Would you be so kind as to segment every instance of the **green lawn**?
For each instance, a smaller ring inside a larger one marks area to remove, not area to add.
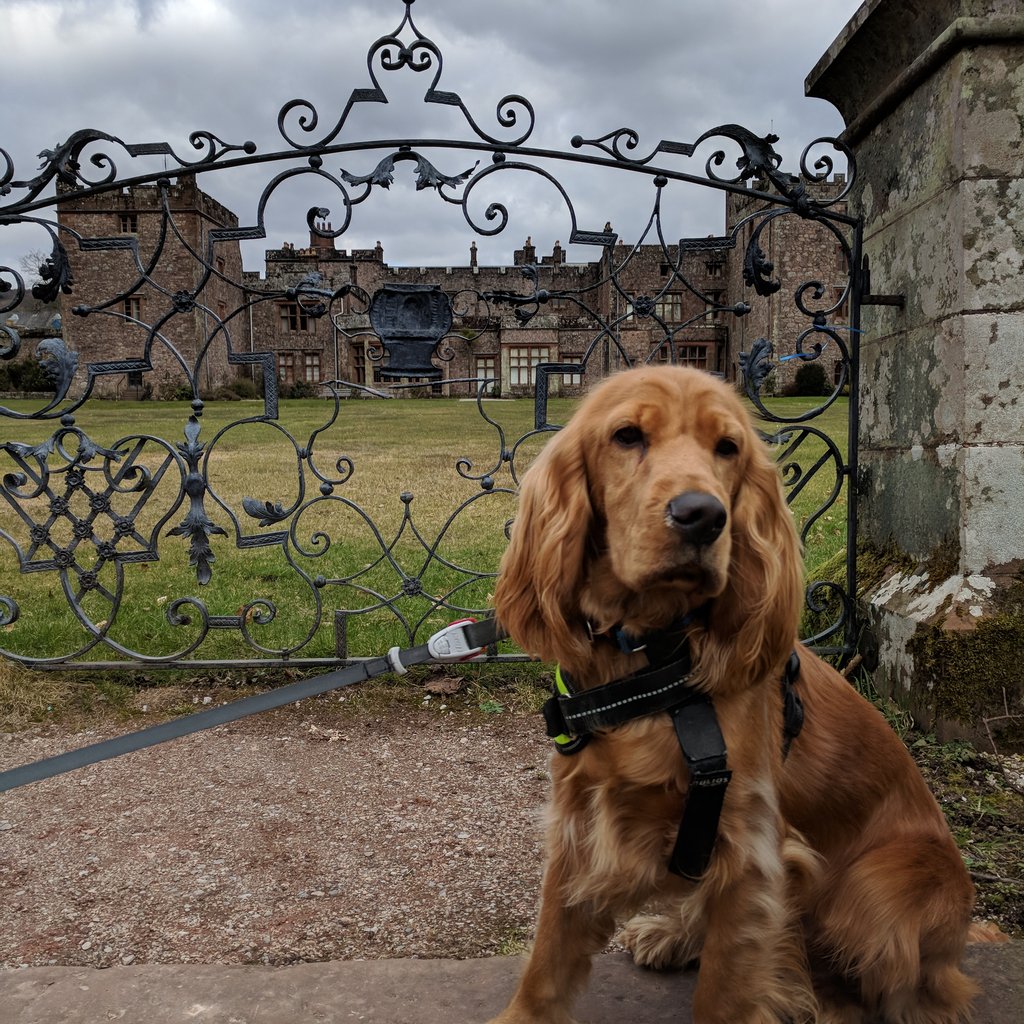
[[[134,651],[165,658],[183,654],[202,660],[258,657],[331,658],[336,650],[336,609],[345,610],[349,654],[372,655],[394,643],[405,644],[422,621],[417,640],[463,609],[487,607],[495,572],[505,541],[505,526],[514,513],[514,479],[501,453],[515,451],[515,468],[521,474],[549,435],[533,436],[533,401],[486,402],[484,408],[497,425],[484,421],[474,402],[447,400],[345,400],[331,425],[332,403],[314,400],[284,401],[276,423],[232,423],[261,415],[260,402],[210,403],[203,413],[199,438],[211,488],[204,507],[217,532],[210,536],[212,582],[201,586],[190,560],[189,537],[168,533],[184,521],[190,502],[179,500],[185,465],[182,451],[189,403],[91,402],[75,419],[92,442],[130,454],[107,468],[98,455],[86,463],[85,486],[71,489],[69,512],[54,519],[35,559],[54,558],[54,548],[74,553],[70,570],[22,572],[12,543],[0,544],[0,595],[16,602],[22,614],[0,630],[0,645],[14,655],[64,657],[87,648],[100,632],[116,647],[97,644],[85,660],[121,660]],[[42,463],[29,454],[22,460],[30,469],[20,484],[12,475],[26,471],[7,451],[0,458],[5,490],[18,489],[35,524],[51,523],[50,496],[38,488]],[[845,495],[807,530],[807,561],[812,574],[845,546]],[[834,487],[836,472],[828,465],[805,484],[794,467],[785,472],[799,490],[792,507],[803,525]],[[64,453],[73,459],[80,441],[68,433],[47,460],[50,493],[60,498],[69,492]],[[55,424],[4,420],[5,442],[38,445],[48,439]],[[845,452],[847,402],[843,400],[814,424]],[[6,501],[0,503],[0,526],[25,552],[32,544],[29,527]],[[823,441],[808,435],[789,461],[807,470],[827,448]],[[118,553],[146,560],[97,562],[97,544],[116,539]],[[576,403],[555,398],[549,405],[550,420],[563,423]],[[805,399],[783,399],[771,405],[785,416],[807,406]],[[114,517],[134,518],[135,530],[117,540]],[[242,506],[271,510],[266,526]],[[90,522],[88,535],[75,537],[74,520]],[[90,501],[98,494],[110,507],[95,511]],[[400,612],[374,609],[388,598]],[[244,641],[236,625],[241,621],[252,645]],[[7,404],[29,412],[29,404]]]

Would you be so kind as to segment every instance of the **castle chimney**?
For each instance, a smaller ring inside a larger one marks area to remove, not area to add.
[[[315,224],[316,230],[310,232],[310,247],[314,249],[324,249],[333,251],[335,248],[335,240],[330,237],[324,237],[316,232],[331,232],[331,224],[328,222],[320,221]]]
[[[536,251],[535,247],[532,243],[532,239],[529,235],[524,243],[523,254],[523,264],[534,264],[536,261]]]
[[[560,244],[560,241],[556,241],[552,251],[552,263],[555,265],[561,265],[564,261],[564,252]]]
[[[477,247],[475,240],[471,242],[470,251],[470,266],[474,268],[478,266]]]

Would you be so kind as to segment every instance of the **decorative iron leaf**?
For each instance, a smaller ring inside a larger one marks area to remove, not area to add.
[[[79,358],[78,352],[67,348],[61,339],[45,339],[37,345],[36,355],[42,369],[54,384],[56,395],[55,401],[61,401],[66,395],[73,381]]]
[[[350,174],[343,169],[339,170],[341,177],[347,184],[354,185],[366,184],[379,186],[388,190],[394,178],[395,155],[390,155],[381,160],[376,167],[370,174],[362,176],[355,176]]]
[[[751,239],[744,256],[743,275],[744,282],[749,286],[753,286],[759,296],[768,296],[781,289],[781,280],[772,280],[770,276],[774,269],[774,264],[766,258],[765,252],[758,246],[756,236]]]
[[[753,344],[749,353],[741,352],[739,356],[740,369],[743,376],[747,393],[755,395],[759,393],[765,381],[774,368],[772,360],[773,348],[771,342],[764,338],[757,338]]]
[[[48,258],[38,269],[42,281],[32,287],[32,294],[36,299],[47,303],[55,301],[61,292],[71,295],[74,281],[67,252],[62,243],[55,237],[53,250]]]
[[[453,176],[444,175],[436,169],[432,163],[422,156],[417,155],[416,164],[416,190],[422,190],[428,188],[439,188],[444,185],[455,187],[466,181],[474,172],[479,164],[479,160],[470,168],[460,174]]]
[[[282,503],[267,501],[261,502],[257,499],[243,496],[242,503],[244,511],[251,517],[258,520],[259,525],[263,527],[275,524],[288,517],[289,512],[283,508]]]

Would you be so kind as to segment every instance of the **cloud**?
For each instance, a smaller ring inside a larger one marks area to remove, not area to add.
[[[716,0],[652,0],[631,4],[605,0],[417,0],[410,9],[416,26],[439,47],[444,62],[437,88],[459,94],[480,131],[508,139],[527,122],[523,107],[516,130],[498,124],[498,102],[509,93],[527,97],[537,120],[527,145],[578,154],[569,144],[574,134],[592,139],[628,125],[639,134],[638,154],[650,153],[662,139],[690,141],[718,123],[741,123],[759,134],[775,131],[788,168],[794,166],[804,145],[818,135],[839,133],[843,124],[831,105],[802,97],[803,78],[858,7],[858,0]],[[35,174],[36,154],[88,126],[132,142],[168,141],[181,157],[194,158],[188,133],[203,128],[236,145],[252,138],[264,154],[289,148],[278,131],[278,112],[292,98],[307,99],[319,118],[315,132],[301,131],[297,113],[286,122],[292,139],[322,139],[339,119],[352,90],[370,86],[366,55],[372,42],[395,29],[406,11],[400,0],[307,0],[301,6],[260,0],[8,0],[2,13],[6,39],[0,77],[8,100],[0,140],[22,180]],[[650,212],[654,194],[649,178],[583,170],[571,161],[536,163],[572,195],[569,209],[551,180],[535,172],[495,171],[479,184],[465,212],[430,191],[415,191],[411,163],[399,164],[392,187],[351,208],[351,226],[338,245],[363,249],[381,240],[389,261],[442,265],[465,260],[472,232],[466,218],[488,229],[487,205],[502,202],[510,214],[505,232],[479,240],[481,262],[506,263],[528,233],[542,251],[566,239],[573,212],[580,228],[601,228],[609,219],[628,241],[636,241]],[[390,102],[356,105],[338,142],[406,138],[479,140],[458,106],[422,102],[438,64],[421,73],[382,71],[378,60],[374,70]],[[246,266],[258,268],[263,248],[306,237],[305,214],[311,205],[330,207],[335,226],[345,220],[345,196],[324,178],[309,173],[281,188],[268,202],[267,241],[246,248]],[[269,162],[245,171],[206,174],[200,184],[247,222],[254,222],[260,195],[284,165]],[[721,231],[723,196],[695,187],[667,199],[673,236]],[[20,253],[45,246],[37,230],[0,226],[0,263],[17,266]],[[367,174],[388,148],[328,155],[323,170]],[[428,156],[442,172],[454,175],[490,153],[433,148]],[[711,146],[696,159],[664,158],[668,166],[701,174]],[[115,153],[119,174],[140,173],[122,151]]]

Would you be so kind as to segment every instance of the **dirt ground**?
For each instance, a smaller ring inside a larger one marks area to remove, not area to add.
[[[0,795],[0,966],[159,963],[288,963],[342,958],[461,957],[520,952],[530,936],[541,871],[542,810],[547,787],[549,748],[539,721],[518,694],[465,689],[448,694],[408,685],[320,698]],[[1024,762],[912,737],[909,744],[949,817],[979,890],[978,915],[1024,935]],[[89,714],[0,735],[0,770],[164,719],[168,713],[239,695],[186,687],[143,690],[115,708],[92,707]]]

